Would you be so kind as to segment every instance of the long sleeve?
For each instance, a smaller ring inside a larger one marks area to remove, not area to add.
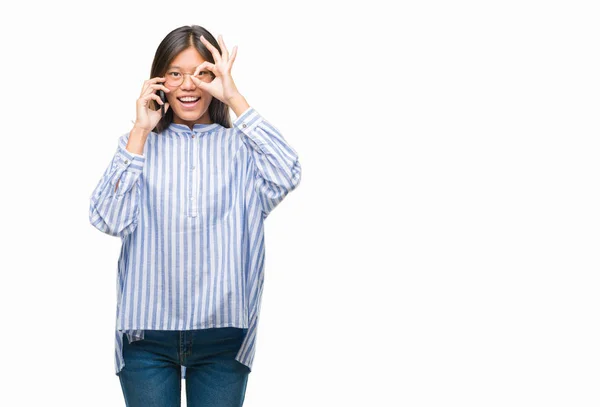
[[[117,150],[111,162],[98,183],[90,198],[89,219],[91,224],[99,230],[109,235],[123,237],[132,232],[137,226],[139,211],[140,189],[140,178],[146,160],[145,156],[130,152],[125,148],[129,137],[128,133],[119,138]]]
[[[234,121],[233,125],[245,135],[243,139],[245,144],[250,148],[252,158],[251,163],[254,168],[254,182],[264,219],[283,200],[286,195],[297,187],[301,179],[301,167],[297,153],[286,141],[279,131],[258,113],[254,108],[251,106]]]

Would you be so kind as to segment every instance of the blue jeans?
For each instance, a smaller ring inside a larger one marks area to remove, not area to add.
[[[124,334],[123,339],[123,357],[126,365],[118,374],[127,407],[181,407],[181,366],[186,366],[186,395],[188,407],[237,407],[243,405],[247,382],[250,371],[248,367],[234,359],[248,329],[227,327],[185,331],[145,330],[144,339],[130,343]]]

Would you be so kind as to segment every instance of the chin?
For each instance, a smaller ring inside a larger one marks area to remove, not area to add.
[[[208,107],[207,109],[199,111],[178,111],[174,110],[174,112],[175,116],[179,118],[181,121],[190,122],[195,122],[201,119],[204,115],[208,116],[209,115],[208,111]]]

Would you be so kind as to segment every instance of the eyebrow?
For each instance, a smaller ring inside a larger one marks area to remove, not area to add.
[[[178,66],[169,66],[168,65],[167,70],[170,69],[177,69],[182,70],[182,67]],[[192,70],[193,71],[196,67],[193,67]]]
[[[169,66],[165,69],[169,70],[170,69],[178,69],[180,70],[183,69],[179,66]],[[193,69],[191,70],[193,70],[197,67],[193,67]]]

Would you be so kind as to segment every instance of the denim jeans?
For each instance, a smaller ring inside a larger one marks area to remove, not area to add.
[[[234,359],[248,330],[244,328],[227,327],[182,331],[154,330],[145,330],[143,339],[129,343],[127,337],[123,336],[123,357],[126,365],[118,374],[127,407],[180,407],[182,386],[181,365],[186,366],[186,398],[188,407],[237,407],[243,405],[250,368]]]

